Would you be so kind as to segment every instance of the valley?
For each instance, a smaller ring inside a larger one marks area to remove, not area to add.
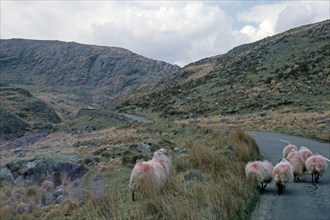
[[[6,219],[156,219],[249,219],[262,193],[244,175],[244,165],[249,161],[264,158],[264,144],[250,132],[276,132],[304,137],[322,141],[326,146],[330,141],[330,76],[329,53],[330,49],[329,20],[299,27],[253,43],[239,46],[224,54],[206,58],[182,67],[150,59],[121,48],[79,44],[71,42],[27,40],[21,39],[0,40],[0,122],[0,216]],[[173,168],[169,183],[160,194],[161,198],[151,197],[135,203],[129,199],[128,184],[131,170],[137,160],[149,160],[158,148],[166,148],[172,156]],[[197,177],[187,178],[198,173]]]

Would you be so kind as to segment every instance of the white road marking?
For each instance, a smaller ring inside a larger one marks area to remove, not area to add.
[[[281,142],[284,142],[288,144],[291,144],[291,142],[280,139]]]

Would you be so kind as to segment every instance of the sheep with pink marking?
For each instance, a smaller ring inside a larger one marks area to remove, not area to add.
[[[298,149],[300,150],[298,151],[301,156],[303,157],[304,161],[305,161],[310,157],[313,155],[312,151],[308,148],[304,146],[302,146]]]
[[[134,194],[138,191],[143,192],[155,192],[160,190],[165,184],[168,180],[172,166],[172,162],[165,149],[161,149],[154,152],[153,158],[148,161],[140,162],[136,163],[131,173],[129,184],[129,190],[132,196],[133,201],[136,199]]]
[[[304,171],[305,166],[305,162],[303,158],[299,152],[294,149],[293,148],[289,154],[288,154],[287,158],[288,160],[291,164],[293,168],[294,180],[296,182],[298,181],[300,176],[301,176]]]
[[[269,161],[265,160],[263,161],[255,161],[247,163],[245,167],[245,173],[247,178],[253,178],[257,183],[260,188],[259,183],[261,184],[261,189],[265,189],[268,183],[270,183],[272,179],[272,173],[273,167],[271,163]]]
[[[283,158],[287,158],[288,155],[293,149],[298,151],[298,149],[295,145],[289,144],[287,146],[283,148],[282,155],[283,153]]]
[[[289,161],[287,159],[283,158],[280,162],[276,164],[272,172],[273,180],[278,190],[278,194],[281,195],[286,187],[287,187],[288,183],[293,181],[294,179],[293,168]]]
[[[327,162],[330,162],[330,160],[321,155],[313,155],[306,160],[305,165],[307,172],[311,174],[312,176],[312,183],[316,182],[317,184],[319,179],[322,176],[327,169]]]

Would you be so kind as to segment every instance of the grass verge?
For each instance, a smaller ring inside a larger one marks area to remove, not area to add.
[[[165,147],[172,153],[173,167],[169,183],[158,193],[152,193],[147,196],[141,196],[138,201],[133,202],[128,191],[128,184],[130,172],[132,165],[127,165],[120,163],[110,169],[97,169],[97,165],[89,167],[90,172],[84,176],[82,183],[86,190],[85,196],[79,199],[68,197],[58,205],[42,205],[43,199],[47,194],[42,189],[34,188],[33,194],[30,189],[25,189],[28,193],[20,193],[21,201],[30,201],[22,197],[31,197],[36,208],[26,209],[21,208],[22,212],[17,212],[18,206],[11,205],[15,199],[12,188],[0,189],[1,197],[8,195],[7,203],[1,204],[0,215],[4,219],[12,218],[29,219],[248,219],[258,199],[259,193],[251,181],[245,178],[244,169],[246,161],[253,160],[260,158],[260,153],[258,147],[253,139],[240,129],[216,131],[191,125],[176,125],[166,122],[167,123],[136,126],[138,136],[152,143],[152,147]],[[204,178],[187,179],[186,175],[193,170],[197,170]],[[181,149],[180,153],[177,149]]]

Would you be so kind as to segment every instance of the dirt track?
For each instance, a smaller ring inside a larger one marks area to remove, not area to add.
[[[307,219],[326,220],[330,219],[330,165],[328,162],[328,169],[324,175],[320,179],[318,184],[313,185],[311,181],[311,175],[307,173],[303,174],[297,183],[291,182],[282,195],[278,196],[274,182],[268,185],[252,215],[253,220],[258,219],[262,220],[263,219],[300,220]],[[330,143],[323,143],[303,138],[273,133],[261,132],[249,132],[256,140],[264,156],[264,158],[270,161],[275,165],[282,155],[282,150],[288,143],[288,142],[297,146],[305,146],[310,148],[314,153],[318,153],[330,159]]]

